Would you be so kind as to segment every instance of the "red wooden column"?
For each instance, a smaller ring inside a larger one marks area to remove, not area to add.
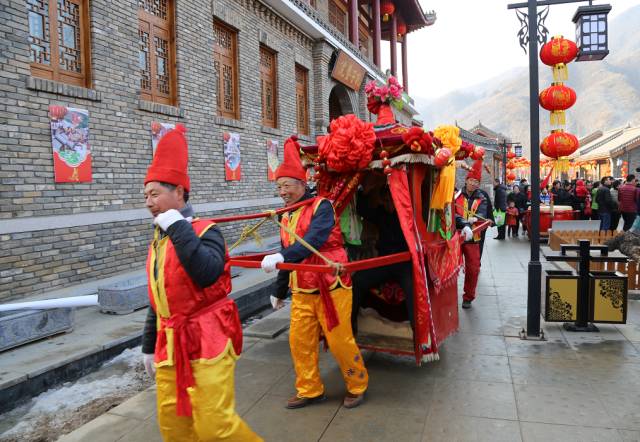
[[[358,28],[359,21],[358,4],[358,0],[348,0],[349,12],[349,38],[356,48],[359,48],[359,26]]]
[[[402,69],[402,79],[404,91],[408,94],[408,61],[407,44],[407,40],[408,34],[404,34],[401,44]]]
[[[373,26],[373,61],[376,66],[380,69],[381,63],[381,27],[380,4],[380,0],[372,0],[373,18],[372,16]]]
[[[397,76],[397,18],[397,14],[394,13],[391,17],[391,27],[390,50],[390,58],[391,56],[390,64],[390,68],[392,76]]]

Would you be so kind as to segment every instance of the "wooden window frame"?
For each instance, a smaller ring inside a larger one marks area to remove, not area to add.
[[[49,19],[48,28],[50,39],[49,43],[50,55],[50,61],[49,65],[35,62],[30,62],[30,70],[32,76],[51,80],[82,87],[90,87],[91,83],[91,63],[90,40],[89,0],[69,0],[80,8],[79,16],[80,20],[79,30],[80,34],[80,43],[81,73],[66,70],[60,68],[59,48],[59,34],[57,14],[57,0],[43,0],[48,7],[48,15]]]
[[[148,48],[149,60],[150,90],[143,89],[142,85],[140,84],[139,91],[140,98],[147,101],[173,106],[177,106],[177,88],[176,49],[175,26],[175,0],[167,0],[167,19],[164,20],[146,11],[138,4],[138,28],[139,32],[143,31],[147,28],[149,37]],[[166,93],[159,91],[157,84],[157,61],[155,50],[154,38],[161,32],[156,32],[156,29],[166,32],[168,45],[167,52],[168,57],[166,69],[169,76],[168,86],[170,91]],[[140,83],[142,83],[142,76],[140,72]]]
[[[342,34],[347,37],[348,35],[349,18],[348,9],[346,3],[341,0],[329,0],[328,9],[328,16],[330,24],[335,28]],[[342,29],[332,20],[331,13],[331,5],[333,4],[340,11],[344,14],[344,21]]]
[[[310,136],[309,97],[309,70],[299,64],[295,64],[295,73],[296,95],[296,121],[298,134]],[[304,114],[303,118],[304,120],[302,126],[299,116],[300,110],[298,106],[299,102],[299,93],[298,72],[304,77],[302,89],[302,94],[304,98]]]
[[[218,116],[235,120],[240,120],[239,81],[238,44],[238,32],[220,20],[213,19],[214,35],[216,26],[227,32],[231,35],[231,56],[227,56],[217,51],[216,43],[214,42],[213,54],[214,74],[218,79],[216,94],[216,111]],[[216,72],[216,61],[221,67],[225,58],[230,59],[230,65],[233,71],[233,97],[231,97],[234,108],[232,112],[226,111],[221,104],[224,99],[224,84],[222,78],[222,72]]]
[[[369,46],[370,41],[371,43],[371,38],[367,23],[360,19],[359,24],[359,40],[358,44],[360,52],[368,59],[370,55]],[[366,42],[366,47],[365,45],[364,50],[360,49],[360,43]]]
[[[262,126],[273,128],[278,128],[278,75],[277,64],[278,62],[277,53],[268,47],[261,44],[259,48],[260,53],[259,60],[259,68],[260,82],[261,98],[262,120]],[[273,119],[269,120],[266,115],[267,107],[265,92],[263,86],[263,77],[265,74],[263,73],[261,60],[263,51],[271,56],[272,56],[272,61],[270,77],[273,87],[272,107],[271,112],[272,110]]]

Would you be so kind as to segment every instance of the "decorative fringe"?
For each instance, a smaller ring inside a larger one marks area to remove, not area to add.
[[[568,172],[570,164],[569,163],[569,158],[565,156],[561,157],[559,157],[555,162],[555,170],[559,177],[563,173],[564,173]]]
[[[424,154],[415,154],[411,153],[397,156],[389,159],[391,162],[391,166],[403,163],[420,163],[429,165],[433,165],[433,156]],[[371,169],[383,169],[384,167],[382,163],[383,160],[376,160],[369,163],[368,168]]]
[[[562,63],[557,63],[559,64],[554,65],[552,69],[553,73],[553,78],[555,82],[562,82],[567,80],[568,78],[568,70],[566,64]]]
[[[422,355],[422,362],[430,362],[439,361],[439,353],[435,352],[431,353],[425,354]]]
[[[559,110],[561,111],[552,111],[550,114],[550,124],[553,126],[564,126],[566,123],[565,111]]]

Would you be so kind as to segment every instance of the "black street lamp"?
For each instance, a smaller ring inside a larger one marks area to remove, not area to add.
[[[522,26],[518,34],[520,44],[526,54],[528,46],[529,64],[530,121],[531,169],[531,188],[534,193],[540,190],[540,162],[539,105],[538,101],[539,87],[538,64],[538,43],[543,44],[547,41],[548,29],[543,25],[548,14],[550,5],[584,2],[588,0],[529,0],[527,2],[510,4],[507,9],[515,9],[518,18]],[[528,269],[527,318],[526,335],[522,337],[540,337],[541,287],[540,239],[539,231],[540,215],[540,203],[539,198],[532,198],[531,205],[530,259]],[[589,38],[592,31],[605,33],[604,46],[607,50],[607,37],[606,13],[602,10],[595,15],[597,23],[601,19],[600,15],[604,14],[604,26],[601,31],[600,25],[591,27],[593,12],[579,13],[582,8],[598,8],[592,5],[592,0],[589,0],[590,6],[579,8],[574,17],[574,21],[582,19],[582,24],[586,24],[586,17],[589,17]],[[527,14],[518,10],[522,8],[527,8]],[[609,8],[606,12],[610,10],[611,6],[607,5],[601,8]],[[586,37],[586,32],[581,32],[581,37]],[[584,53],[595,53],[590,49]],[[585,61],[597,58],[584,58]],[[578,43],[580,49],[586,48]],[[539,12],[540,5],[545,7]],[[585,40],[580,40],[584,45]],[[600,46],[598,42],[598,52]]]
[[[602,60],[609,53],[608,48],[608,29],[607,16],[612,7],[609,5],[590,5],[588,6],[582,6],[578,8],[572,20],[576,25],[576,43],[578,47],[578,54],[575,61],[587,61]]]

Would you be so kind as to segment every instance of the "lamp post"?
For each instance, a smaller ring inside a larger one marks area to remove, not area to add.
[[[531,169],[531,189],[539,191],[540,185],[540,174],[539,167],[540,161],[539,106],[538,101],[539,87],[538,64],[538,43],[543,44],[547,41],[548,31],[544,24],[551,5],[586,2],[587,0],[528,0],[528,2],[509,4],[507,9],[515,9],[518,18],[522,26],[518,34],[520,44],[526,54],[528,46],[529,64],[530,121]],[[539,198],[532,198],[531,207],[530,258],[528,269],[527,316],[526,335],[521,337],[540,337],[541,285],[540,240],[539,230],[540,214],[540,203]],[[580,28],[581,42],[586,44],[585,24],[588,16],[589,32],[591,32],[591,18],[595,9],[590,9],[580,14],[580,7],[573,20],[580,26],[585,26]],[[607,31],[606,16],[611,7],[607,5],[608,9],[604,8],[595,13],[595,22],[604,19],[604,26],[605,44]],[[600,28],[597,23],[593,29],[597,33]],[[590,6],[585,8],[595,8],[592,4],[592,0],[588,0]],[[520,8],[527,8],[527,13],[521,12]],[[539,6],[545,7],[539,12]],[[584,58],[590,60],[595,58]]]

